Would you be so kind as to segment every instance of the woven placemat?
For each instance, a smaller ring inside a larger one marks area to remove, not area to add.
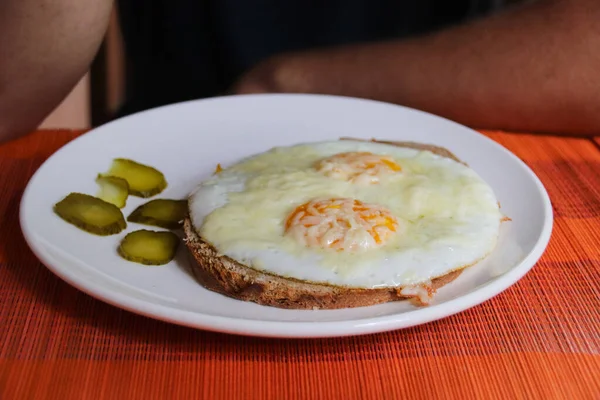
[[[43,131],[0,147],[0,399],[58,398],[69,399],[259,398],[263,399],[352,398],[530,398],[599,398],[600,385],[600,150],[592,140],[491,132],[486,134],[515,153],[533,169],[549,191],[555,212],[554,234],[542,259],[522,280],[490,301],[452,317],[409,329],[359,337],[311,340],[284,340],[241,337],[195,330],[145,318],[102,303],[64,283],[37,261],[23,240],[18,223],[18,209],[21,195],[30,176],[50,154],[81,132]]]

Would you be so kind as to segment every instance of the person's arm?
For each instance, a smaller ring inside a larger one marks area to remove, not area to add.
[[[112,0],[0,0],[0,142],[13,138],[34,129],[62,100],[87,71],[99,47],[106,29],[112,6]]]
[[[273,92],[297,92],[335,94],[362,97],[402,104],[438,114],[476,128],[498,129],[576,134],[600,134],[600,0],[538,0],[483,19],[417,38],[283,55],[263,62],[241,79],[234,91],[240,93]]]

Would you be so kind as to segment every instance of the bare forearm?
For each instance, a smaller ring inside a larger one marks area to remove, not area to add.
[[[328,93],[371,98],[410,106],[436,113],[477,128],[482,128],[581,134],[600,133],[600,24],[600,2],[585,0],[539,1],[486,19],[415,39],[296,54],[272,60],[272,65],[262,69],[271,73],[267,84],[275,91]],[[242,82],[241,91],[253,91],[247,80]]]
[[[88,69],[99,46],[106,28],[112,5],[112,0],[1,0],[0,5],[0,142],[11,138],[35,128],[41,121],[68,93]]]

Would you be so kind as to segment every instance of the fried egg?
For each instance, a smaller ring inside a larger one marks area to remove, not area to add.
[[[197,233],[223,254],[252,268],[280,276],[318,283],[361,288],[397,287],[424,284],[435,278],[473,264],[486,257],[495,246],[503,217],[493,190],[477,173],[465,165],[430,152],[372,142],[350,141],[328,141],[274,148],[218,170],[213,176],[200,184],[189,197],[190,218]]]

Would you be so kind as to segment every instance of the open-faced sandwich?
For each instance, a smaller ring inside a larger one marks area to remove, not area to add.
[[[276,307],[304,309],[329,309],[364,306],[410,298],[426,305],[437,289],[455,279],[463,269],[485,258],[495,248],[503,215],[493,191],[480,176],[445,149],[416,143],[364,141],[349,139],[280,147],[250,157],[223,169],[219,166],[211,178],[200,183],[188,199],[189,217],[184,221],[185,240],[196,261],[192,268],[199,282],[209,289],[238,299]]]

